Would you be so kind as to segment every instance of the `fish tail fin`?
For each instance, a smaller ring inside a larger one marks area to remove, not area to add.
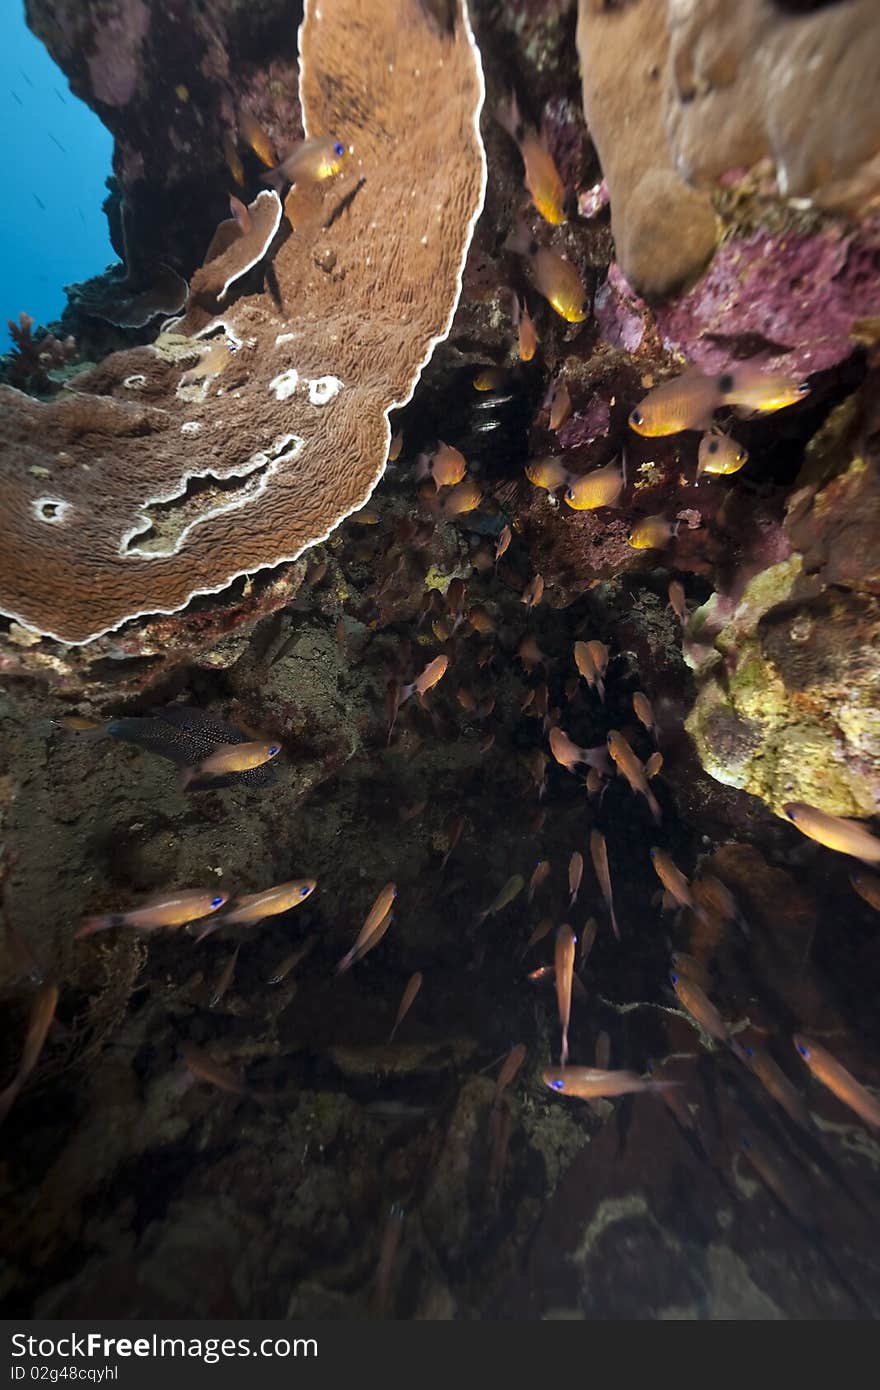
[[[16,1100],[22,1085],[20,1078],[17,1075],[13,1080],[0,1094],[0,1124],[3,1123]]]
[[[563,1069],[567,1065],[568,1057],[568,1031],[567,1027],[563,1031],[560,1058],[560,1065]]]
[[[416,458],[413,473],[415,481],[421,481],[430,476],[430,460],[428,455],[424,453],[420,453]]]
[[[123,920],[122,914],[112,913],[87,917],[74,935],[74,939],[81,939],[122,924]]]
[[[646,799],[655,823],[660,824],[662,818],[661,809],[657,800],[649,788],[646,791]]]
[[[196,945],[217,930],[219,926],[223,925],[223,921],[212,921],[210,924],[200,931],[198,935],[193,939]]]
[[[416,689],[416,682],[411,682],[400,687],[398,707],[399,707],[412,696]]]
[[[261,182],[274,189],[280,196],[285,183],[289,182],[283,172],[283,166],[279,166],[261,176]]]
[[[396,1022],[389,1034],[386,1042],[386,1046],[390,1046],[392,1044],[397,1031],[398,1025]]]
[[[683,1083],[679,1081],[669,1080],[650,1080],[645,1083],[645,1088],[649,1090],[660,1092],[680,1087]]]
[[[194,779],[196,775],[196,770],[191,767],[184,767],[179,770],[177,774],[178,785],[182,791],[186,790]]]
[[[515,93],[511,92],[508,97],[499,102],[495,109],[495,118],[517,144],[523,135],[522,122]]]
[[[618,941],[620,941],[621,937],[614,910],[613,905],[609,904],[609,908],[612,927],[615,936]]]
[[[505,248],[517,254],[528,256],[534,254],[536,243],[528,226],[525,222],[520,222],[509,235],[504,244]]]
[[[743,1048],[735,1038],[729,1037],[727,1041],[730,1049],[734,1056],[744,1065],[750,1067],[749,1060]]]

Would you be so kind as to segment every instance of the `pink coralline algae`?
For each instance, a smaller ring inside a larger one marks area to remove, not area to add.
[[[633,353],[638,351],[644,337],[648,310],[646,303],[632,289],[616,262],[612,262],[609,268],[607,278],[597,290],[594,301],[594,314],[604,341],[611,346]]]
[[[98,33],[95,50],[89,59],[89,69],[96,99],[111,106],[123,107],[130,101],[136,89],[140,72],[140,50],[150,24],[149,9],[139,0],[124,0],[116,15],[109,16]]]
[[[656,323],[666,348],[678,349],[707,372],[721,369],[737,356],[766,353],[768,369],[779,367],[805,376],[832,368],[852,353],[851,329],[855,319],[880,313],[880,221],[874,220],[854,233],[835,228],[814,234],[790,232],[780,236],[759,232],[747,237],[732,238],[718,250],[708,271],[687,294],[656,310]],[[746,355],[740,349],[740,343],[748,345]]]
[[[564,449],[571,448],[593,442],[597,438],[607,435],[610,423],[610,402],[599,394],[593,398],[585,411],[575,413],[559,431],[557,437],[560,444]]]

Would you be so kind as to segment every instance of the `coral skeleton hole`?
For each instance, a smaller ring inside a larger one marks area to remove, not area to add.
[[[305,441],[294,435],[280,435],[267,451],[257,453],[237,470],[223,477],[207,472],[187,475],[182,481],[182,489],[173,496],[151,500],[142,510],[142,519],[124,539],[120,551],[122,555],[165,556],[176,554],[193,527],[211,518],[256,501],[265,490],[279,464],[289,462],[299,453]]]
[[[33,508],[38,519],[53,524],[57,524],[63,521],[70,508],[70,504],[62,499],[40,497],[33,502]]]

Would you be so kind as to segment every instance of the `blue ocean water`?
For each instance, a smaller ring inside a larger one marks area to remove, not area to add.
[[[94,113],[70,92],[66,79],[43,46],[27,28],[21,0],[7,0],[0,8],[0,123],[4,134],[2,166],[5,207],[0,226],[0,351],[7,351],[10,343],[6,321],[24,311],[32,315],[38,325],[57,318],[66,304],[62,286],[88,278],[116,261],[101,205],[106,194],[105,179],[111,171],[113,139]]]

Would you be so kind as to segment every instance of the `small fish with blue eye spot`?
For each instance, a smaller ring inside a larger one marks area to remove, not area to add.
[[[321,183],[335,176],[340,172],[349,153],[344,143],[335,137],[317,137],[300,142],[280,164],[264,177],[264,181],[279,189],[286,184]]]
[[[221,744],[196,767],[183,769],[180,775],[181,786],[185,788],[194,779],[217,777],[246,771],[263,766],[281,752],[281,744],[273,741],[254,741],[250,742]]]
[[[629,1070],[605,1070],[588,1067],[563,1067],[543,1071],[543,1080],[548,1087],[556,1092],[586,1101],[601,1098],[610,1098],[631,1093],[666,1090],[678,1086],[679,1082],[642,1077]]]
[[[792,1120],[802,1128],[809,1130],[811,1126],[810,1114],[803,1097],[767,1051],[757,1046],[745,1046],[744,1053],[750,1070],[762,1084],[770,1096],[782,1107]]]
[[[110,913],[86,918],[75,936],[80,939],[114,927],[129,927],[146,931],[167,927],[180,927],[207,916],[222,907],[228,900],[228,893],[215,890],[192,889],[167,892],[149,899],[136,908],[123,912]]]
[[[236,897],[229,911],[213,919],[200,933],[196,939],[200,941],[224,925],[238,925],[255,926],[266,918],[279,915],[297,906],[308,898],[316,887],[316,879],[298,879],[273,886],[258,893]]]
[[[880,1101],[855,1079],[847,1069],[830,1053],[820,1045],[800,1034],[794,1034],[793,1041],[796,1049],[814,1075],[846,1105],[857,1114],[864,1123],[876,1130],[880,1130]]]

